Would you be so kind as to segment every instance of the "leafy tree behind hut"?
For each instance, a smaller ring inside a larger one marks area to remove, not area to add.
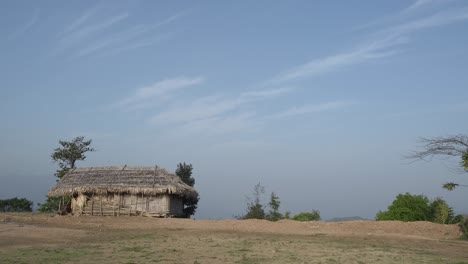
[[[177,164],[177,168],[175,172],[175,173],[183,182],[192,187],[195,185],[195,180],[192,176],[193,171],[193,167],[192,164],[187,164],[184,162],[185,163],[181,163]],[[183,214],[185,218],[189,218],[193,215],[194,215],[198,206],[199,199],[198,195],[197,197],[187,197],[183,199],[184,206],[183,213]]]
[[[85,153],[95,151],[95,149],[91,147],[92,140],[85,140],[85,137],[79,136],[69,141],[58,140],[60,147],[56,148],[51,155],[52,160],[57,163],[60,169],[56,170],[55,176],[57,177],[57,181],[61,179],[70,169],[76,168],[76,162],[87,159]],[[67,206],[70,201],[69,197],[50,197],[48,196],[44,204],[38,203],[40,213],[41,212],[52,212],[56,211],[61,203]]]

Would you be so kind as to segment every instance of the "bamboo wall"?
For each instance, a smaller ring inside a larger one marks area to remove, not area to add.
[[[89,215],[116,216],[125,215],[133,216],[138,215],[160,217],[177,216],[182,214],[183,210],[183,203],[181,198],[177,196],[166,194],[153,196],[111,193],[102,195],[98,194],[80,194],[76,197],[72,199],[72,213],[80,215],[82,214]]]

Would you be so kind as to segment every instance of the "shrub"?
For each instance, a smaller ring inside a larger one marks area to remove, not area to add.
[[[38,203],[38,208],[39,212],[44,213],[51,213],[60,211],[64,210],[66,211],[70,209],[68,206],[69,205],[71,200],[68,196],[64,197],[56,197],[48,196],[45,202],[43,203]],[[61,207],[59,210],[59,205],[63,205]]]
[[[10,199],[0,200],[0,211],[5,212],[31,212],[32,210],[33,202],[28,200],[25,198],[19,198],[15,197]]]
[[[439,198],[436,198],[430,205],[430,210],[431,218],[430,220],[435,223],[446,224],[450,222],[453,218],[453,211],[443,199]]]
[[[452,219],[451,224],[457,224],[462,223],[465,219],[465,217],[464,216],[459,214],[460,215],[457,215]]]
[[[267,220],[272,221],[277,221],[285,218],[284,217],[279,211],[279,208],[281,203],[278,196],[273,192],[272,191],[270,198],[269,207],[271,208],[269,212],[265,216]]]
[[[460,226],[462,230],[463,233],[462,238],[463,239],[468,239],[468,218],[465,218],[464,220],[460,222]]]
[[[317,210],[312,210],[312,212],[302,212],[298,214],[296,214],[293,218],[293,220],[300,221],[318,221],[321,219],[320,214],[321,213]]]
[[[387,211],[379,211],[376,216],[376,221],[388,220],[411,221],[429,221],[442,224],[452,224],[459,223],[465,218],[461,215],[455,216],[452,208],[441,198],[436,198],[431,203],[425,195],[412,195],[407,193],[405,194],[399,194],[390,206],[389,206]]]
[[[388,208],[388,210],[383,212],[379,211],[376,216],[376,221],[387,220],[414,221],[422,221],[431,220],[431,214],[429,204],[429,200],[426,196],[422,195],[412,195],[407,193],[405,194],[399,194],[393,202]]]

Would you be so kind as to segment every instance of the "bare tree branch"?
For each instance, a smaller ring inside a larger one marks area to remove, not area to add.
[[[468,136],[460,134],[459,135],[455,135],[443,137],[427,138],[420,138],[419,141],[420,146],[418,151],[415,151],[405,157],[413,161],[423,160],[426,161],[436,157],[443,160],[448,160],[455,157],[460,158],[459,165],[455,166],[457,171],[462,172],[468,172]],[[452,182],[447,182],[442,187],[448,190],[452,190],[460,186],[466,187],[468,186]]]
[[[427,158],[431,159],[436,156],[441,156],[441,158],[453,157],[462,156],[468,151],[468,136],[464,135],[455,135],[453,136],[440,137],[432,138],[420,138],[418,141],[420,145],[419,148],[420,150],[412,153],[406,156],[407,159],[418,160],[426,160]]]

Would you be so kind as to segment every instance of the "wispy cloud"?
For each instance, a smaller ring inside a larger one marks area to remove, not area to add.
[[[322,58],[312,60],[304,64],[297,66],[282,73],[267,81],[266,84],[274,84],[288,82],[321,75],[344,68],[346,66],[353,65],[380,58],[386,57],[394,54],[398,51],[391,48],[406,41],[404,38],[388,38],[376,41],[375,41],[347,52],[340,53]]]
[[[295,106],[282,112],[277,113],[272,116],[272,118],[286,118],[294,116],[307,114],[318,113],[335,110],[339,109],[346,108],[355,104],[355,102],[343,101],[332,101],[334,102],[329,102],[314,104],[309,104],[301,106]]]
[[[292,87],[281,87],[281,88],[262,90],[254,90],[242,93],[240,96],[241,98],[250,99],[248,98],[254,99],[270,97],[274,97],[283,94],[291,92],[294,88]]]
[[[95,7],[88,10],[84,13],[78,18],[70,24],[67,26],[65,28],[62,33],[66,33],[74,30],[81,26],[89,21],[92,16],[95,15],[99,8]]]
[[[36,9],[33,13],[32,17],[23,25],[10,35],[9,36],[10,39],[13,39],[18,37],[24,34],[29,30],[35,25],[39,22],[39,17],[40,13],[38,9]]]
[[[78,28],[65,36],[61,39],[59,41],[60,44],[75,44],[78,42],[82,41],[88,37],[92,35],[100,32],[107,29],[120,22],[128,18],[128,13],[123,13],[118,15],[110,17],[96,24],[84,26]]]
[[[179,90],[194,86],[199,84],[205,81],[203,77],[190,78],[182,77],[178,77],[180,78],[167,79],[155,83],[151,85],[139,88],[131,95],[111,105],[111,108],[121,108],[127,110],[136,109],[142,106],[147,106],[150,101],[167,99],[172,96]]]
[[[181,125],[180,130],[181,131],[186,134],[196,134],[210,137],[218,135],[224,135],[239,132],[244,132],[254,130],[257,123],[255,120],[256,114],[253,112],[243,112],[221,117],[219,116],[203,119],[189,121]]]
[[[237,108],[243,102],[239,98],[229,99],[223,99],[218,96],[206,96],[198,99],[188,104],[183,104],[161,112],[151,118],[150,122],[154,124],[181,123],[186,123],[194,121],[217,117]]]
[[[71,23],[60,33],[55,54],[67,51],[71,58],[75,59],[97,53],[110,55],[153,45],[171,36],[170,32],[156,35],[152,32],[183,17],[188,12],[181,12],[154,23],[150,24],[133,24],[127,19],[131,16],[126,12],[109,16],[98,16],[100,9],[96,7],[87,11]]]
[[[409,42],[409,37],[413,34],[422,30],[468,20],[468,9],[453,9],[439,12],[430,16],[413,20],[391,27],[378,31],[373,34],[373,39],[367,43],[362,44],[347,52],[343,52],[317,59],[314,59],[301,65],[292,68],[272,78],[265,83],[269,85],[288,82],[321,75],[350,66],[360,64],[372,60],[384,58],[399,53],[398,47]]]
[[[442,11],[440,11],[434,14],[423,18],[411,20],[411,21],[395,26],[381,32],[385,34],[397,36],[406,35],[422,30],[446,25],[467,20],[468,18],[468,8],[456,8]]]
[[[241,130],[245,131],[265,122],[273,122],[277,119],[291,118],[295,116],[315,114],[343,110],[357,104],[356,102],[347,100],[336,100],[298,105],[290,105],[284,110],[271,114],[272,109],[278,109],[280,105],[284,105],[288,101],[284,101],[280,104],[271,104],[271,100],[281,98],[288,93],[300,91],[300,87],[293,84],[297,81],[327,74],[360,64],[393,56],[402,52],[404,46],[408,44],[415,33],[428,29],[468,20],[468,9],[449,9],[426,16],[421,16],[381,28],[370,35],[360,44],[355,46],[349,50],[314,59],[286,70],[254,87],[259,87],[263,89],[252,89],[235,95],[227,96],[219,92],[194,98],[184,97],[177,97],[169,102],[165,102],[163,107],[153,108],[154,114],[147,119],[149,123],[156,126],[170,125],[179,131],[196,132],[210,131],[210,134],[223,133]],[[161,97],[165,98],[166,89],[156,88],[159,84],[150,89],[139,89],[135,94],[117,103],[122,107],[138,107],[147,104],[152,101],[142,98],[156,98],[155,94],[161,93]],[[260,103],[269,104],[267,112],[255,111]],[[415,10],[431,4],[427,1],[417,3],[411,8]],[[167,91],[173,91],[171,87]]]
[[[212,95],[199,98],[187,103],[183,103],[163,111],[153,116],[149,121],[153,124],[158,124],[177,123],[181,124],[195,122],[208,119],[220,121],[224,118],[228,118],[241,112],[245,111],[242,108],[251,104],[270,99],[289,92],[293,90],[290,88],[276,88],[278,89],[248,91],[233,97],[225,97],[218,95]]]
[[[413,12],[420,9],[434,5],[441,4],[445,4],[455,0],[415,0],[412,4],[402,11],[401,14],[404,14],[409,12]]]

